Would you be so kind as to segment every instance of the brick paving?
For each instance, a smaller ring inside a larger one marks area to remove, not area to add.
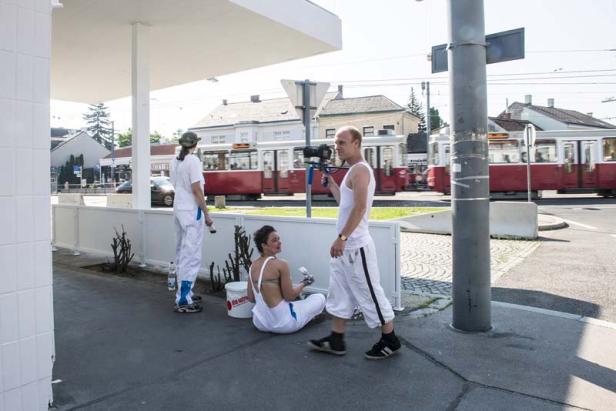
[[[403,290],[415,293],[446,295],[451,295],[451,236],[443,235],[412,233],[401,233],[401,276]],[[539,245],[539,241],[524,241],[491,239],[491,263],[492,283],[534,251]]]

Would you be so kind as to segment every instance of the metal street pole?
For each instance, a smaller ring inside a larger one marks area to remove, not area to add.
[[[531,169],[530,165],[531,159],[531,149],[530,136],[531,132],[530,125],[527,125],[525,129],[526,144],[527,170],[527,201],[531,203]]]
[[[425,118],[426,126],[426,132],[428,140],[429,141],[431,133],[431,123],[430,102],[430,82],[428,81],[426,82],[422,82],[422,89],[423,91],[425,87],[426,95],[426,120]]]
[[[303,121],[305,129],[305,142],[306,146],[309,146],[311,142],[311,122],[310,87],[310,82],[307,78],[303,84]],[[307,218],[311,218],[312,191],[311,193],[312,183],[310,173],[311,166],[307,164],[306,167],[306,214]]]
[[[452,328],[473,333],[491,330],[490,246],[489,223],[489,188],[487,122],[486,51],[483,0],[448,0],[449,36],[449,75],[451,95],[452,152],[451,163],[452,219],[453,317]]]

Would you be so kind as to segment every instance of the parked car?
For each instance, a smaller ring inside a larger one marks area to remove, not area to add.
[[[170,181],[169,177],[160,176],[162,177],[150,177],[151,199],[152,204],[161,204],[169,207],[173,206],[174,200],[174,188]],[[126,181],[116,188],[116,193],[132,193],[132,181]]]

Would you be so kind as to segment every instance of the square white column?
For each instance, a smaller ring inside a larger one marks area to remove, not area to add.
[[[140,209],[147,209],[151,207],[150,176],[150,143],[149,139],[150,131],[149,117],[150,113],[149,98],[150,85],[149,81],[149,27],[139,22],[132,24],[132,62],[131,66],[132,76],[132,122],[133,126],[132,149],[132,178],[133,208]]]

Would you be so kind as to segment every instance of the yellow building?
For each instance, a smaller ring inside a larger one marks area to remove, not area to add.
[[[343,126],[354,126],[360,130],[364,136],[378,135],[378,130],[385,129],[391,129],[395,135],[406,135],[417,132],[420,118],[410,113],[407,108],[401,106],[383,95],[348,98],[343,98],[340,90],[337,96],[328,102],[318,116],[319,138],[333,138],[337,129]]]

